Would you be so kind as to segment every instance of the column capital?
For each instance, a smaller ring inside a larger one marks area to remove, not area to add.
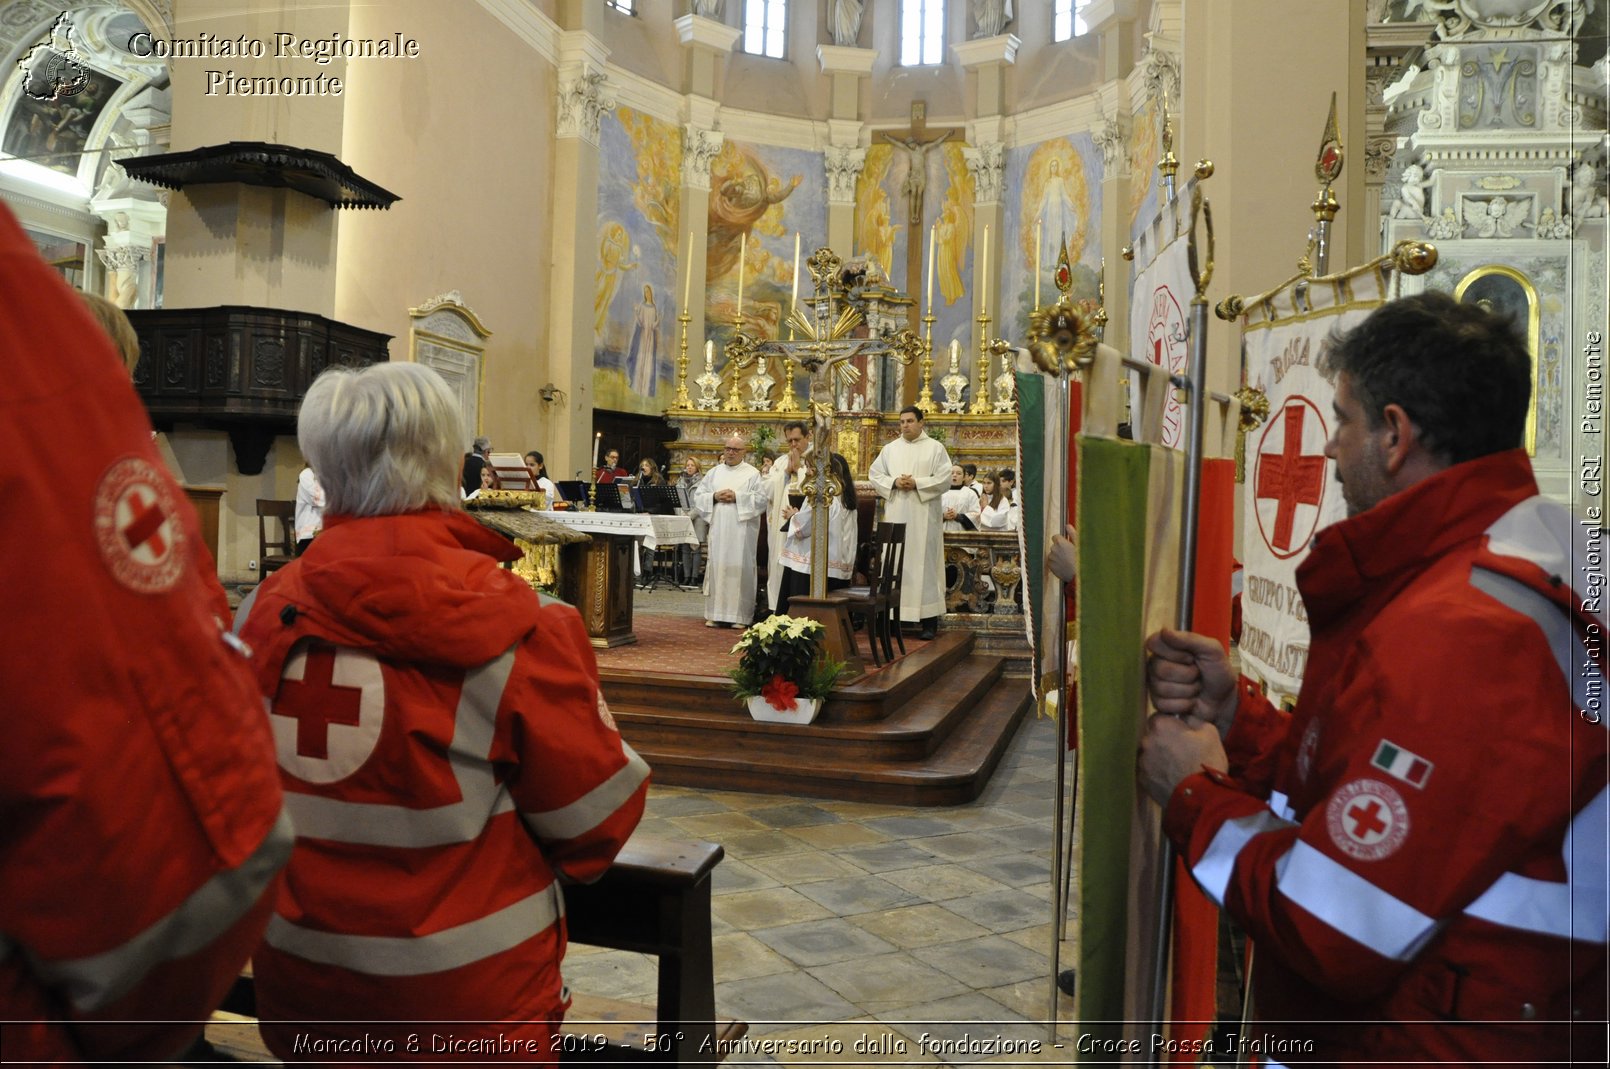
[[[1171,108],[1177,115],[1181,96],[1181,78],[1180,57],[1177,51],[1154,37],[1150,47],[1141,60],[1142,76],[1149,96],[1156,99],[1166,92]]]
[[[822,72],[827,74],[846,73],[861,75],[871,74],[877,55],[876,49],[824,44],[819,44],[816,53]]]
[[[1004,34],[996,36],[965,41],[952,45],[952,50],[965,69],[972,70],[991,64],[1013,64],[1022,41],[1013,34]]]
[[[963,152],[967,167],[975,182],[975,204],[996,203],[1001,200],[1004,172],[1004,142],[995,141],[981,143],[975,146],[964,147]]]
[[[681,44],[688,47],[703,49],[718,55],[731,53],[742,34],[741,30],[721,22],[694,14],[690,14],[675,19],[674,24]]]
[[[1105,179],[1125,178],[1129,173],[1128,149],[1131,120],[1127,113],[1120,110],[1111,113],[1103,118],[1093,132],[1093,138],[1102,155]]]
[[[833,205],[854,205],[856,184],[864,166],[867,149],[863,147],[830,145],[824,149],[824,164],[828,185],[828,204]]]
[[[555,135],[559,139],[581,139],[596,147],[599,143],[601,115],[607,111],[613,111],[616,106],[615,96],[602,69],[583,64],[568,71],[562,69],[558,87],[558,118]]]
[[[710,188],[710,170],[713,160],[720,152],[724,144],[724,134],[718,131],[703,128],[690,123],[684,126],[684,136],[682,182],[686,187],[707,192]]]

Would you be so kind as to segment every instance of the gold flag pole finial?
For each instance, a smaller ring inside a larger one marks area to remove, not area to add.
[[[1170,111],[1166,84],[1162,91],[1162,127],[1161,138],[1163,154],[1156,167],[1162,180],[1164,202],[1172,202],[1174,198],[1179,161],[1173,150],[1174,133],[1172,116]]]
[[[1328,272],[1330,228],[1340,208],[1332,187],[1342,171],[1345,160],[1344,148],[1338,132],[1336,95],[1333,91],[1328,115],[1315,164],[1315,175],[1321,186],[1311,207],[1317,221],[1305,259],[1309,260],[1312,273],[1322,275]]]

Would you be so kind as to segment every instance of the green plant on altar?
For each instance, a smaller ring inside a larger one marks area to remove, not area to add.
[[[927,435],[943,445],[947,442],[948,433],[944,427],[931,424],[924,424]]]
[[[739,665],[729,672],[735,696],[740,701],[760,696],[776,709],[793,709],[798,698],[825,699],[846,667],[844,663],[830,658],[820,648],[819,641],[826,633],[823,624],[813,619],[778,614],[746,629],[731,652],[740,655]]]
[[[758,465],[759,461],[768,451],[774,453],[781,452],[775,447],[778,439],[776,430],[768,424],[758,424],[752,432],[749,442],[750,452]]]

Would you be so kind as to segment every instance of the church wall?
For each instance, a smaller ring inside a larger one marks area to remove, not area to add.
[[[1034,307],[1035,279],[1034,263],[1037,226],[1041,231],[1041,248],[1038,272],[1042,304],[1058,296],[1053,277],[1065,234],[1072,275],[1074,299],[1097,299],[1100,281],[1102,201],[1102,162],[1093,138],[1085,133],[1007,150],[1004,188],[1019,192],[1005,201],[999,334],[1012,339],[1026,337],[1029,313]]]
[[[397,0],[384,5],[353,5],[351,34],[362,37],[403,27],[421,42],[421,57],[410,63],[352,64],[342,158],[357,170],[403,198],[386,212],[344,212],[341,219],[336,318],[393,335],[392,359],[408,358],[409,309],[454,289],[489,330],[480,399],[479,430],[503,450],[547,449],[549,429],[537,391],[549,380],[567,386],[549,367],[545,343],[550,315],[545,299],[551,270],[555,68],[475,4],[443,4],[429,0]]]
[[[677,247],[682,228],[680,218],[681,133],[678,127],[629,108],[621,107],[601,118],[598,195],[597,264],[594,279],[594,365],[592,377],[596,406],[607,409],[658,414],[674,395],[674,359],[684,286],[677,268]]]
[[[738,267],[742,233],[748,233],[743,301],[744,322],[749,331],[765,338],[776,338],[790,301],[795,231],[802,235],[801,293],[807,293],[809,284],[803,259],[826,241],[825,173],[821,152],[728,139],[712,165],[708,242],[706,307],[707,333],[720,343],[731,334],[738,301]],[[762,199],[751,192],[756,181],[765,192]],[[834,250],[846,258],[850,250]]]

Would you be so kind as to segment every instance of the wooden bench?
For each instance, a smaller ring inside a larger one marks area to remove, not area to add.
[[[726,1049],[748,1031],[746,1022],[715,1018],[711,929],[711,873],[725,853],[719,844],[634,837],[624,846],[611,868],[595,883],[564,888],[570,942],[657,955],[659,960],[657,1003],[652,1007],[576,993],[563,1028],[562,1061],[640,1061],[684,1065],[715,1065]],[[206,1028],[206,1038],[222,1060],[273,1062],[255,1026],[256,1004],[249,966]]]

